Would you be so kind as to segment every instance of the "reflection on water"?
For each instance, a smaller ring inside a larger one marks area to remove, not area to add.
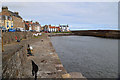
[[[81,72],[85,77],[90,78],[116,78],[118,73],[118,40],[112,39],[99,38],[95,37],[81,36],[62,36],[60,37],[52,37],[51,40],[55,49],[58,54],[59,58],[60,56],[61,61],[63,64],[65,68],[68,72]]]

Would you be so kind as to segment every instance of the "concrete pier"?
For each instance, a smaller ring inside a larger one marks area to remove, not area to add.
[[[3,78],[34,78],[36,77],[32,75],[32,64],[31,59],[38,67],[37,78],[81,78],[85,79],[82,75],[81,73],[75,73],[75,75],[72,73],[69,74],[64,68],[64,67],[61,62],[54,48],[53,47],[51,42],[47,34],[42,34],[42,36],[34,37],[31,39],[25,39],[23,40],[19,43],[16,42],[9,44],[4,45],[4,47],[5,51],[1,54],[3,54],[3,59],[2,57],[3,63],[3,67],[2,65],[3,71]],[[33,47],[33,51],[32,52],[33,56],[27,56],[27,45],[29,44]],[[79,76],[74,76],[77,74]]]

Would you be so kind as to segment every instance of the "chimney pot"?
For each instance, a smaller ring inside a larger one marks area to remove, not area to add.
[[[17,12],[13,12],[18,15],[20,13]]]
[[[3,6],[2,9],[3,10],[8,10],[8,7],[7,6]]]

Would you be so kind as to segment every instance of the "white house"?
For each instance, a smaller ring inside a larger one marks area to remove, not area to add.
[[[48,25],[48,32],[59,32],[60,28],[55,26]]]
[[[69,26],[67,25],[59,25],[61,32],[65,32],[69,31]]]

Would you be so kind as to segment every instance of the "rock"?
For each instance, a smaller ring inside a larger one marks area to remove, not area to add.
[[[62,78],[71,78],[71,75],[69,74],[64,74],[63,73]]]
[[[54,53],[49,53],[52,55]]]
[[[71,78],[84,78],[86,77],[82,77],[84,76],[79,72],[72,72],[68,73],[71,75]],[[85,80],[87,80],[86,78]]]
[[[43,42],[43,39],[41,39],[41,42]]]
[[[47,63],[47,61],[45,60],[40,61],[43,63]]]

